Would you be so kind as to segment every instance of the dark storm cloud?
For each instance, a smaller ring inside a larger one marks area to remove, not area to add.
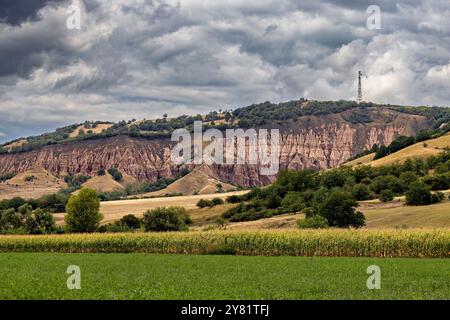
[[[62,2],[66,0],[2,0],[0,6],[0,21],[4,22],[11,25],[18,25],[24,21],[33,20],[37,20],[37,12],[44,7],[49,4],[54,4]]]
[[[318,99],[355,99],[355,76],[358,70],[364,70],[369,76],[364,83],[364,96],[371,101],[407,104],[446,104],[450,99],[450,3],[446,0],[326,0],[310,1],[266,0],[255,1],[241,0],[220,1],[182,0],[85,0],[82,31],[66,29],[67,9],[71,1],[17,1],[1,0],[0,14],[0,141],[15,137],[22,127],[28,135],[30,125],[40,129],[85,120],[87,115],[94,120],[114,120],[155,117],[167,112],[171,115],[202,112],[214,109],[235,107],[267,100],[282,101],[303,97]],[[377,5],[381,8],[382,30],[369,30],[366,26],[368,5]]]

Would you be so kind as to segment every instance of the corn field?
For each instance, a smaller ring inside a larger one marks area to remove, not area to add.
[[[413,257],[446,258],[450,257],[450,232],[446,230],[312,230],[274,231],[216,231],[203,232],[145,233],[111,234],[79,234],[28,236],[0,236],[0,252],[49,252],[72,253],[160,253],[183,254],[223,254],[279,256],[283,255],[296,256],[339,256],[362,257]]]

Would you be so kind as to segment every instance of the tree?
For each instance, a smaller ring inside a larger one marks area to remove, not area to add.
[[[356,200],[361,201],[368,200],[372,198],[372,195],[367,185],[361,183],[355,185],[352,190],[352,193]]]
[[[343,187],[345,184],[348,177],[348,175],[343,170],[339,170],[335,169],[334,170],[330,170],[323,173],[322,172],[321,179],[321,185],[327,188],[339,187]]]
[[[213,206],[222,205],[224,204],[224,201],[220,198],[218,197],[216,197],[211,200],[211,201],[213,205]]]
[[[126,226],[131,229],[137,229],[139,228],[141,224],[141,220],[134,215],[132,213],[121,218],[120,222],[121,224]]]
[[[281,203],[281,206],[287,210],[289,212],[298,212],[304,209],[305,208],[305,204],[303,200],[303,194],[300,192],[295,192],[289,191],[284,198]]]
[[[389,189],[384,189],[386,190],[382,190],[379,196],[379,200],[382,202],[386,202],[385,203],[393,200],[394,198],[394,193]]]
[[[327,195],[323,199],[320,203],[316,204],[318,214],[327,219],[330,226],[345,227],[354,227],[358,228],[365,225],[365,219],[364,214],[355,210],[355,208],[358,204],[357,202],[350,193],[337,189],[332,191]]]
[[[191,221],[186,211],[183,207],[169,207],[167,208],[158,208],[151,210],[147,211],[144,215],[143,222],[144,228],[146,232],[151,231],[161,232],[164,231],[182,231],[187,230],[187,224]]]
[[[211,201],[203,199],[201,199],[197,202],[196,206],[200,208],[211,207],[213,206]]]
[[[414,172],[410,171],[405,171],[400,174],[400,177],[399,177],[404,186],[406,187],[412,184],[413,182],[418,181],[418,177],[417,176]]]
[[[413,183],[412,183],[406,193],[406,201],[407,205],[415,206],[428,205],[432,203],[432,200],[431,189],[428,185],[421,181],[417,181]]]
[[[69,232],[81,233],[92,232],[96,231],[103,216],[99,211],[100,207],[100,201],[96,191],[88,188],[82,188],[78,195],[71,196],[66,207],[66,215],[65,217],[66,227]]]
[[[123,178],[123,176],[121,172],[116,168],[110,168],[109,170],[108,168],[108,173],[112,176],[115,181],[120,182]]]

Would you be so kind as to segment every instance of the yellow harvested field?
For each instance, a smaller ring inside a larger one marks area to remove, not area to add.
[[[164,197],[145,199],[124,200],[101,202],[101,211],[104,216],[103,224],[104,223],[115,221],[128,214],[133,214],[137,216],[142,216],[145,211],[159,207],[181,206],[187,209],[195,209],[197,202],[201,199],[212,199],[216,197],[224,199],[231,195],[241,195],[246,193],[249,191],[238,191],[234,192],[217,194],[186,196],[168,197]]]

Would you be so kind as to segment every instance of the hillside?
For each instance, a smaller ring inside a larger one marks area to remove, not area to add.
[[[119,182],[115,181],[109,173],[105,173],[105,175],[101,176],[95,176],[90,179],[81,186],[93,189],[97,191],[107,192],[118,191],[124,190],[124,187]]]
[[[400,135],[409,135],[434,126],[437,120],[433,116],[432,107],[425,113],[421,108],[417,114],[390,106],[376,106],[372,104],[357,105],[351,102],[321,102],[302,100],[278,105],[267,103],[201,116],[187,116],[170,119],[148,120],[123,122],[116,124],[103,124],[109,128],[102,128],[102,123],[87,123],[82,127],[103,129],[99,134],[94,132],[71,138],[70,134],[80,129],[78,124],[59,129],[55,132],[36,137],[27,138],[28,142],[18,149],[0,154],[0,174],[25,172],[35,166],[40,167],[61,178],[69,174],[80,174],[94,176],[99,169],[117,168],[126,175],[138,181],[154,182],[161,178],[173,178],[186,168],[192,170],[194,166],[176,166],[170,160],[170,151],[174,144],[169,138],[171,130],[181,127],[190,127],[194,120],[203,119],[207,124],[204,129],[210,126],[223,129],[227,127],[239,126],[243,128],[254,126],[261,128],[279,129],[281,138],[280,169],[287,168],[297,170],[306,168],[325,169],[338,166],[354,155],[375,145],[387,145]],[[212,165],[208,169],[215,179],[236,185],[249,186],[267,185],[274,181],[275,177],[261,175],[257,165]]]
[[[233,110],[228,110],[201,115],[149,120],[133,120],[116,123],[104,122],[88,122],[67,126],[39,136],[17,139],[0,147],[0,175],[24,174],[39,167],[60,182],[42,187],[37,186],[5,185],[0,190],[4,197],[23,196],[32,198],[57,191],[66,185],[61,183],[65,176],[79,174],[93,177],[83,185],[104,192],[123,191],[125,186],[137,182],[156,182],[162,178],[175,179],[186,169],[193,172],[160,191],[149,193],[143,196],[157,196],[167,194],[204,194],[217,192],[219,183],[224,191],[240,186],[263,186],[273,183],[276,177],[261,175],[259,165],[204,165],[200,167],[192,165],[174,165],[169,156],[174,144],[170,139],[171,132],[178,128],[192,129],[193,121],[203,120],[203,129],[217,128],[223,131],[228,128],[259,128],[278,129],[280,133],[280,169],[300,170],[305,168],[322,169],[337,167],[356,154],[369,149],[374,145],[387,146],[401,136],[413,136],[426,129],[433,131],[443,126],[450,118],[449,108],[416,108],[365,103],[359,104],[349,101],[314,101],[302,100],[276,104],[267,102]],[[442,137],[434,141],[414,145],[376,161],[370,155],[351,161],[350,165],[369,163],[376,166],[398,162],[412,156],[424,156],[438,153],[446,138]],[[124,176],[120,184],[108,176],[97,177],[97,171],[116,167]]]
[[[65,188],[66,184],[60,178],[56,177],[47,171],[37,167],[20,173],[3,183],[0,183],[0,199],[10,199],[15,197],[30,198],[38,198],[43,195],[58,192],[61,188]]]
[[[345,165],[353,166],[358,165],[370,165],[376,167],[386,166],[398,163],[402,163],[408,159],[413,158],[420,158],[424,159],[430,156],[434,156],[440,153],[445,149],[450,147],[450,134],[448,134],[437,138],[428,140],[414,144],[384,157],[379,159],[373,160],[374,154],[370,154],[353,160],[349,162],[345,163]]]
[[[206,166],[200,166],[185,176],[177,180],[164,189],[154,192],[141,195],[144,196],[160,196],[168,194],[179,194],[186,195],[201,194],[199,195],[208,194],[212,194],[216,193],[220,191],[228,191],[233,190],[236,188],[229,184],[220,181],[213,177]]]

